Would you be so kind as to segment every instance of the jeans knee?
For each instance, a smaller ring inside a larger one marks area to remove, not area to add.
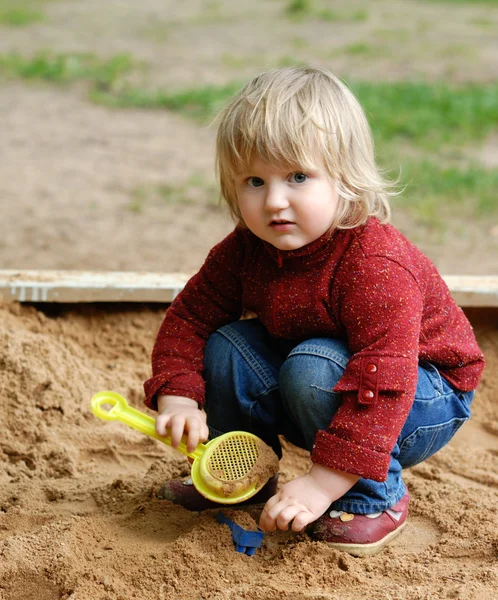
[[[340,376],[336,368],[331,368],[328,359],[311,355],[298,355],[290,355],[281,367],[279,380],[280,394],[284,409],[300,431],[305,442],[305,447],[311,451],[317,431],[321,429],[326,429],[340,405],[340,395],[333,391],[336,382]]]
[[[281,367],[279,382],[282,398],[284,403],[292,414],[298,415],[309,411],[314,412],[321,409],[325,404],[328,408],[336,403],[340,396],[332,391],[343,372],[332,365],[329,360],[322,357],[305,355],[290,355]]]
[[[303,366],[297,356],[290,356],[283,364],[280,370],[279,377],[279,386],[281,395],[287,405],[293,406],[305,400],[311,390],[312,378],[310,374]]]

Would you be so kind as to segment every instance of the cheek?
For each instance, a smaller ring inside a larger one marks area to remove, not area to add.
[[[261,194],[260,194],[253,190],[251,190],[245,193],[241,193],[238,200],[239,204],[240,210],[248,214],[256,214],[260,210],[261,204]]]
[[[323,213],[328,216],[335,215],[337,211],[338,203],[338,193],[334,190],[327,190],[323,192],[321,199],[321,205]]]
[[[247,213],[248,211],[248,204],[243,197],[239,197],[238,200],[238,204],[239,210],[243,215]]]
[[[305,219],[313,229],[317,231],[325,228],[325,230],[334,223],[337,212],[337,203],[335,197],[331,197],[331,195],[321,196],[321,198],[315,202],[311,210],[306,211]]]
[[[248,202],[243,199],[238,203],[240,213],[243,219],[247,224],[254,220],[255,214],[254,203]]]

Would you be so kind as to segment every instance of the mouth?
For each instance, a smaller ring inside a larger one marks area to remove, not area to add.
[[[275,219],[270,222],[270,226],[289,225],[293,225],[294,223],[290,221],[281,219]]]

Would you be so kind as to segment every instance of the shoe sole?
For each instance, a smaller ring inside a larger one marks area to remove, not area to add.
[[[327,542],[327,545],[332,548],[338,550],[343,551],[357,557],[369,557],[374,556],[382,551],[384,547],[393,541],[403,530],[406,524],[406,520],[403,524],[386,536],[377,542],[369,544],[357,544],[335,543],[331,543]]]

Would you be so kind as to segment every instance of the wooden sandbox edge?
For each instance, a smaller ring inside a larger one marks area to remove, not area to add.
[[[35,270],[0,270],[0,301],[12,301],[42,303],[136,302],[145,303],[170,303],[183,288],[191,275],[179,273],[119,272]],[[442,275],[456,302],[463,307],[498,307],[498,275],[477,276],[467,275]]]

